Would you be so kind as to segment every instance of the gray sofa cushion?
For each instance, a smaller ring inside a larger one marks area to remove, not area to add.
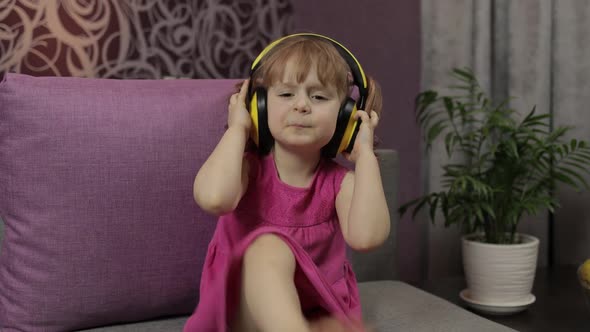
[[[360,294],[363,307],[363,316],[368,325],[376,332],[405,331],[420,332],[469,332],[473,331],[482,332],[492,332],[515,331],[490,321],[442,299],[399,281],[373,281],[359,283]],[[187,317],[180,317],[136,324],[121,325],[84,331],[99,332],[125,332],[140,331],[144,332],[181,331]]]
[[[93,332],[164,332],[169,332],[182,331],[184,324],[189,317],[173,317],[157,320],[149,321],[133,324],[126,324],[103,327],[86,330],[82,331]]]
[[[383,245],[376,249],[369,252],[362,252],[350,251],[349,254],[356,277],[359,282],[381,280],[393,280],[397,279],[396,266],[395,261],[397,229],[399,218],[397,211],[397,199],[399,159],[397,151],[389,149],[378,149],[376,152],[379,162],[384,192],[385,192],[391,220],[391,228],[389,236]]]
[[[434,332],[475,331],[479,332],[506,331],[515,331],[511,329],[481,317],[449,302],[400,281],[373,281],[359,284],[361,300],[363,307],[363,316],[367,323],[379,332],[400,331],[425,332]]]

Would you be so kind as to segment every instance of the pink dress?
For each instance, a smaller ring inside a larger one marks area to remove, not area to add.
[[[262,157],[252,154],[246,154],[250,167],[249,183],[247,191],[234,211],[220,217],[214,234],[209,246],[202,273],[200,288],[200,301],[195,311],[184,327],[185,332],[210,332],[226,331],[239,307],[239,292],[241,284],[241,261],[245,250],[258,235],[272,233],[282,238],[292,250],[297,263],[294,280],[305,316],[311,317],[328,313],[348,322],[360,321],[361,315],[359,296],[356,279],[346,256],[346,244],[341,231],[335,207],[335,199],[347,169],[329,159],[322,159],[308,189],[287,185],[279,179],[272,154]]]

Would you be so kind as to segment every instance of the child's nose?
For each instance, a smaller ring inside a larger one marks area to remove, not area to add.
[[[298,98],[296,98],[294,106],[294,110],[301,112],[309,112],[310,110],[309,101],[307,96],[298,96]]]

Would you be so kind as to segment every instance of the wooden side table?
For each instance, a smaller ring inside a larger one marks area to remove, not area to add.
[[[537,270],[532,293],[536,296],[536,301],[523,312],[505,316],[489,315],[473,311],[477,314],[498,323],[523,332],[563,331],[582,332],[590,332],[590,309],[586,305],[582,289],[578,282],[576,272],[577,266],[561,266],[550,268],[541,268]],[[467,287],[463,276],[458,276],[436,280],[431,280],[424,282],[421,288],[426,291],[470,310],[464,302],[459,298],[459,292]]]

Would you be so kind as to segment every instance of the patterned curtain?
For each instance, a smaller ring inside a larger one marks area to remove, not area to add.
[[[570,133],[573,137],[590,140],[590,115],[586,108],[590,101],[590,41],[590,1],[526,0],[519,1],[501,0],[422,0],[422,89],[431,88],[441,89],[450,85],[449,73],[452,68],[467,66],[473,68],[483,87],[498,101],[513,96],[509,104],[523,116],[535,105],[538,113],[551,113],[553,126],[571,125],[576,128]],[[539,265],[544,266],[554,257],[554,264],[578,264],[589,256],[590,250],[590,192],[579,193],[560,185],[556,194],[562,206],[552,218],[547,212],[526,219],[521,223],[519,231],[540,237]],[[460,272],[460,243],[457,232],[436,226],[431,227],[429,237],[430,251],[429,268],[431,277]],[[446,161],[445,151],[441,142],[427,157],[425,180],[429,191],[439,189],[441,170],[440,165]]]
[[[0,71],[5,70],[39,76],[65,76],[119,78],[161,78],[166,77],[211,78],[237,78],[247,76],[250,63],[269,41],[292,31],[293,10],[289,0],[66,0],[0,0]]]

